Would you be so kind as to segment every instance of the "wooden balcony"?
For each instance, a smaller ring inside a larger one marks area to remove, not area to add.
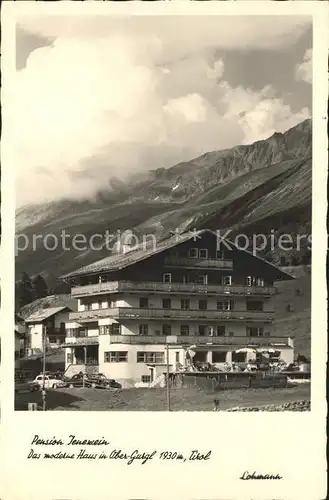
[[[99,339],[98,335],[96,336],[74,336],[66,337],[64,347],[85,346],[94,345],[98,345],[99,343]]]
[[[237,348],[242,347],[274,347],[293,347],[294,343],[293,339],[289,337],[277,336],[256,337],[238,336],[204,336],[196,335],[182,336],[148,335],[109,335],[109,339],[111,344],[146,345],[144,344],[173,345],[178,345],[188,346],[193,345],[200,346],[236,346]]]
[[[204,285],[193,283],[173,283],[151,282],[115,281],[73,287],[71,290],[71,295],[76,298],[97,295],[128,292],[129,293],[152,293],[186,295],[184,294],[204,296],[205,295],[242,296],[271,296],[275,295],[276,291],[275,287],[269,287],[234,285],[231,286],[214,284],[210,285]]]
[[[271,323],[274,319],[274,312],[252,311],[230,311],[208,310],[172,309],[142,308],[121,307],[117,308],[98,309],[84,311],[72,312],[69,316],[70,320],[85,321],[95,321],[97,318],[108,317],[120,320],[124,319],[129,320],[137,320],[190,321],[235,321]]]
[[[189,269],[206,269],[219,270],[217,269],[226,270],[233,270],[233,260],[217,259],[203,259],[195,258],[173,257],[175,256],[165,258],[165,267],[183,267]]]

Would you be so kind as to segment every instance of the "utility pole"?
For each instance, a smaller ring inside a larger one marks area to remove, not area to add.
[[[166,386],[167,392],[167,410],[170,411],[170,394],[169,375],[169,345],[167,342],[166,347],[166,353],[167,371],[167,388]]]
[[[42,391],[43,411],[47,410],[46,409],[46,396],[45,381],[46,361],[46,327],[43,327],[43,376]]]

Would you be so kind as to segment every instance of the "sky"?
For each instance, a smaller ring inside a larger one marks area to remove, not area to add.
[[[173,165],[181,161],[186,161],[207,152],[250,143],[270,136],[275,132],[283,132],[311,116],[312,90],[312,26],[310,17],[276,16],[275,23],[270,16],[104,16],[98,17],[59,17],[20,18],[16,31],[16,61],[15,110],[17,177],[17,206],[62,199],[92,197],[98,190],[107,188],[110,179],[115,176],[124,180],[134,173]]]

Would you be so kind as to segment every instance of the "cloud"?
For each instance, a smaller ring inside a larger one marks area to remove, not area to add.
[[[296,64],[296,69],[295,73],[296,77],[297,80],[306,82],[307,83],[312,84],[312,49],[308,49],[305,53],[304,57],[303,62],[297,65]]]
[[[205,24],[196,19],[187,26],[195,31],[185,31],[187,20],[178,23],[176,18],[166,22],[158,18],[158,25],[141,18],[131,29],[126,23],[113,25],[113,30],[105,32],[105,21],[99,21],[97,34],[91,22],[88,28],[78,21],[68,28],[65,22],[39,25],[39,35],[57,36],[52,45],[34,50],[27,60],[26,67],[17,73],[15,93],[15,122],[17,162],[19,166],[17,187],[19,204],[46,201],[68,197],[87,197],[108,186],[111,176],[126,177],[135,172],[171,165],[197,156],[205,152],[265,138],[275,131],[283,131],[309,115],[307,109],[294,111],[268,86],[260,90],[231,86],[225,79],[225,65],[220,56],[220,46],[239,45],[243,37],[247,46],[259,44],[259,38],[263,36],[263,46],[269,45],[272,51],[284,40],[297,38],[305,26],[297,20],[293,28],[292,21],[280,23],[253,21],[249,23],[238,21],[215,23],[210,19]],[[214,31],[216,25],[217,39]]]
[[[18,22],[25,30],[46,38],[81,38],[85,39],[106,38],[110,35],[124,34],[138,41],[144,38],[156,38],[162,41],[165,51],[165,57],[183,57],[200,49],[219,47],[223,49],[239,49],[275,50],[293,43],[310,27],[313,19],[309,16],[287,16],[277,15],[273,23],[273,16],[240,16],[220,15],[202,16],[190,15],[182,16],[178,15],[158,16],[90,16],[57,16],[53,15],[40,17],[22,17]]]

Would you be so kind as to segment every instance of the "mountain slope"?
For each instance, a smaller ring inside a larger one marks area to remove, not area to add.
[[[294,237],[302,231],[306,234],[311,233],[312,125],[310,120],[306,120],[283,134],[276,133],[268,139],[222,151],[210,152],[190,161],[184,162],[167,169],[159,168],[147,173],[132,175],[130,180],[125,183],[116,179],[110,180],[112,188],[96,194],[92,200],[60,200],[41,205],[24,207],[17,211],[17,233],[24,233],[30,241],[29,248],[18,253],[16,261],[17,276],[24,270],[30,274],[43,273],[48,280],[107,256],[111,247],[103,245],[98,251],[87,248],[83,251],[72,249],[72,237],[81,233],[88,239],[94,234],[104,234],[107,229],[112,235],[130,228],[138,235],[153,233],[160,239],[176,228],[181,230],[190,228],[231,229],[235,235],[242,231],[247,234],[262,232],[268,235],[273,229],[278,235],[289,231]],[[34,249],[31,244],[34,235],[54,234],[59,240],[64,229],[69,236],[65,239],[67,251],[60,245],[52,250],[47,250],[41,240],[37,241]],[[288,262],[293,258],[305,261],[310,257],[305,242],[297,254],[295,249],[284,253]],[[264,249],[264,255],[275,262],[279,262],[282,256],[279,250]]]

